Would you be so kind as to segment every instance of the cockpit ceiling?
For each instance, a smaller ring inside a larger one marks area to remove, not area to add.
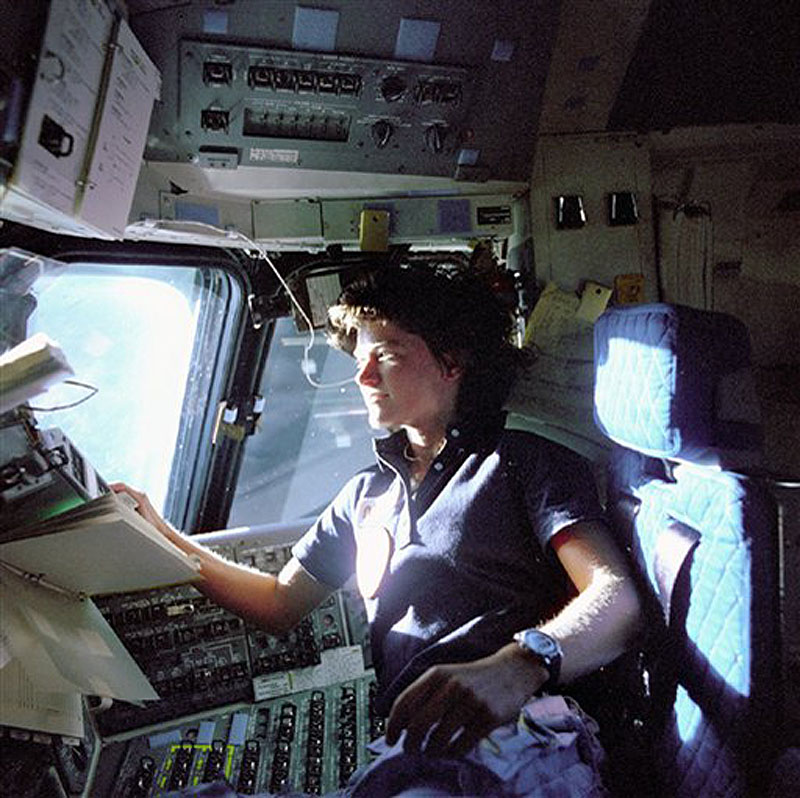
[[[800,102],[797,95],[800,82],[800,5],[794,0],[728,0],[722,3],[705,0],[654,0],[612,110],[608,126],[610,130],[657,130],[688,126],[769,123],[800,124]]]

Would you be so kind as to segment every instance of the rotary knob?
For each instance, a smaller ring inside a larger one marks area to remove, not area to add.
[[[440,124],[434,124],[427,127],[424,133],[424,142],[427,149],[434,153],[440,153],[444,148],[448,130],[446,125]]]
[[[380,88],[381,94],[386,102],[395,102],[401,99],[406,90],[406,84],[404,79],[397,75],[390,75],[382,80]]]
[[[378,120],[372,125],[371,130],[372,139],[378,149],[382,149],[387,145],[394,131],[393,125],[385,120]]]

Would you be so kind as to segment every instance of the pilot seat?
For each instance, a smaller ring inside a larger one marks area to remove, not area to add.
[[[624,793],[675,798],[767,796],[772,769],[781,745],[781,683],[777,509],[767,481],[759,476],[761,433],[750,365],[749,335],[743,324],[729,315],[662,303],[610,308],[595,323],[594,415],[597,426],[613,443],[608,462],[607,493],[609,513],[632,559],[645,603],[647,619],[640,659],[642,686],[631,728],[641,746],[634,771],[623,774]]]

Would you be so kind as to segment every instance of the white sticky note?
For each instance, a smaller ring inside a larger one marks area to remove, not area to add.
[[[395,46],[394,57],[398,59],[425,62],[433,62],[441,26],[439,21],[406,18],[402,18],[400,24]]]
[[[332,52],[335,48],[339,16],[339,11],[298,6],[295,10],[292,43],[295,49],[323,52]]]

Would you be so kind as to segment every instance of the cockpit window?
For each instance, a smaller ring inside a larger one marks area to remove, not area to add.
[[[291,319],[283,318],[277,321],[260,389],[264,407],[257,432],[247,440],[228,525],[232,527],[275,522],[286,522],[315,515],[327,505],[348,478],[372,461],[372,433],[367,423],[366,411],[354,380],[355,364],[351,357],[328,346],[322,334],[317,336],[306,363],[303,354],[308,336],[298,334]],[[315,387],[306,377],[306,372],[322,387]]]
[[[37,305],[28,320],[28,334],[43,331],[60,345],[75,373],[75,380],[97,388],[97,394],[72,407],[86,388],[62,383],[30,403],[39,408],[63,408],[34,411],[40,427],[60,427],[107,481],[123,480],[146,491],[155,506],[178,524],[187,511],[190,476],[202,459],[200,449],[211,437],[214,411],[221,392],[221,365],[230,361],[231,327],[236,317],[238,286],[223,269],[149,265],[127,266],[73,263],[55,278],[33,287]]]

